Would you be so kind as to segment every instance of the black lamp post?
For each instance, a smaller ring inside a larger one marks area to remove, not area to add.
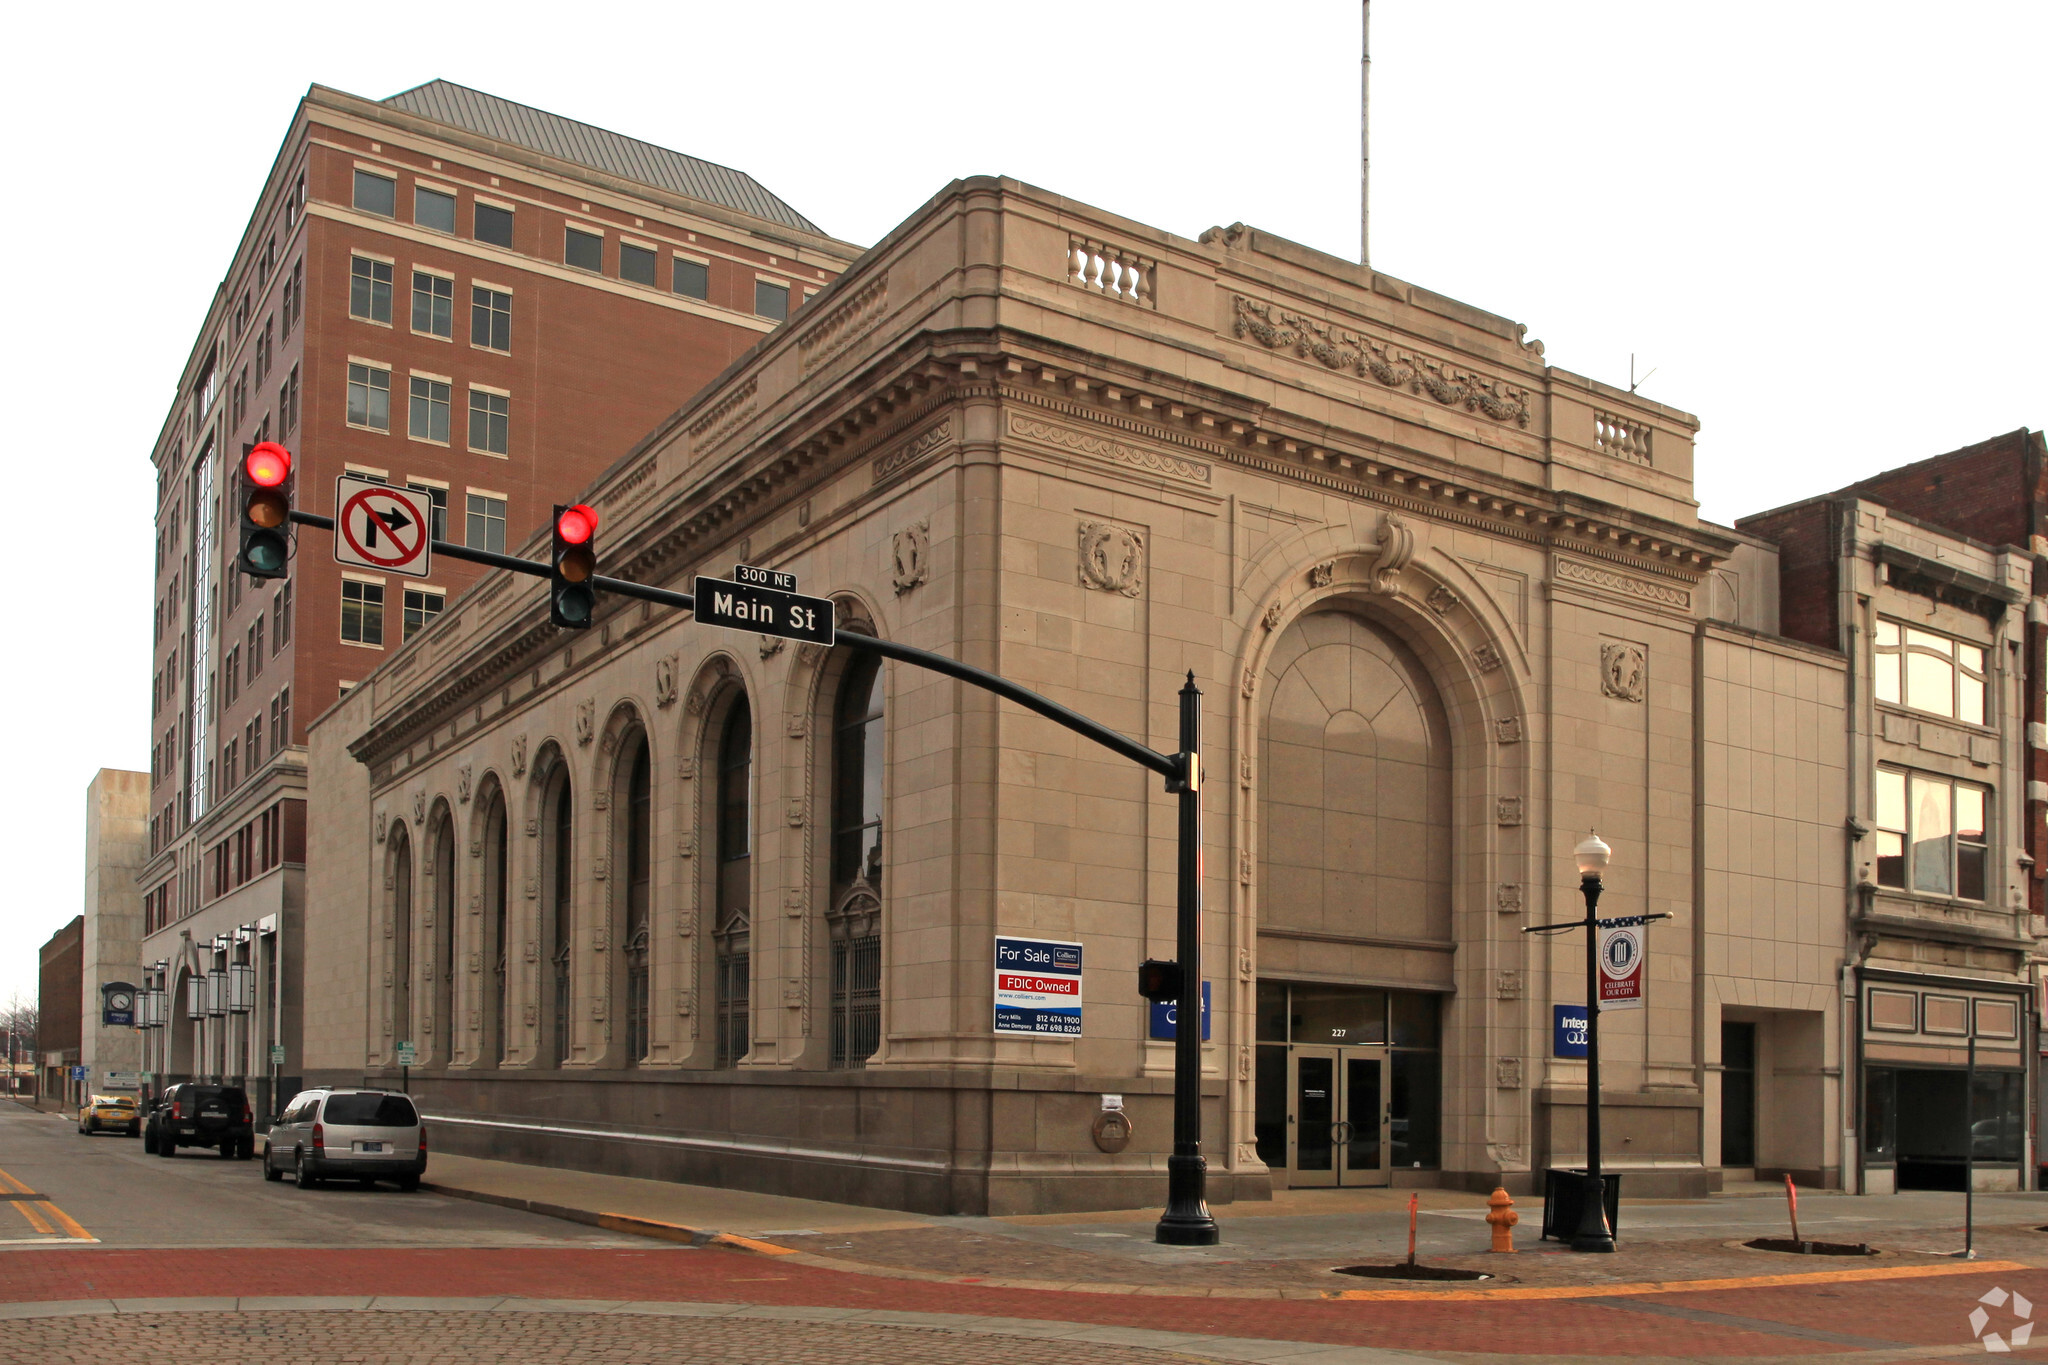
[[[1599,1028],[1600,1021],[1597,905],[1603,889],[1602,875],[1609,864],[1612,849],[1593,832],[1574,850],[1586,909],[1585,975],[1587,1022],[1586,1168],[1580,1203],[1580,1225],[1571,1242],[1574,1252],[1613,1253],[1617,1248],[1606,1220],[1602,1160]]]

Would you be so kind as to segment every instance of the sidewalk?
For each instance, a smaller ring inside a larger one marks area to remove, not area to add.
[[[437,1190],[650,1237],[791,1258],[789,1263],[891,1278],[1068,1292],[1292,1299],[1450,1299],[1602,1296],[1939,1277],[1975,1268],[2048,1264],[2048,1195],[1978,1196],[1975,1263],[1954,1258],[1963,1241],[1961,1196],[1928,1193],[1857,1197],[1802,1191],[1801,1232],[1808,1239],[1870,1243],[1883,1253],[1872,1257],[1801,1256],[1746,1249],[1749,1238],[1787,1236],[1783,1194],[1622,1202],[1617,1256],[1582,1256],[1540,1239],[1541,1200],[1520,1202],[1515,1256],[1490,1253],[1485,1199],[1459,1191],[1370,1189],[1284,1191],[1269,1202],[1220,1206],[1221,1244],[1213,1248],[1162,1248],[1150,1239],[1159,1209],[995,1218],[911,1215],[856,1206],[435,1154],[427,1182]],[[1429,1265],[1480,1271],[1490,1278],[1473,1283],[1370,1279],[1333,1273],[1342,1265],[1397,1262],[1407,1255],[1409,1194],[1416,1195],[1418,1258]]]

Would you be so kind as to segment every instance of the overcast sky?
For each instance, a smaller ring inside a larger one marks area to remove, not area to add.
[[[1354,0],[993,5],[787,0],[775,6],[365,3],[341,12],[296,5],[29,7],[13,12],[0,104],[16,134],[3,236],[13,267],[0,342],[16,394],[13,592],[18,657],[1,682],[16,756],[5,792],[9,882],[0,904],[0,995],[34,988],[36,946],[82,907],[84,791],[98,767],[147,768],[153,475],[148,459],[180,369],[299,98],[315,82],[373,98],[440,76],[746,170],[833,234],[866,245],[959,175],[1004,173],[1186,236],[1240,220],[1341,256],[1358,255],[1358,3]],[[1628,0],[1379,0],[1373,20],[1373,261],[1381,270],[1528,324],[1557,366],[1626,386],[1633,354],[1644,394],[1699,415],[1698,492],[1705,516],[1724,521],[2047,418],[2044,396],[2040,59],[2048,24],[2041,0],[1680,5]],[[21,514],[39,493],[58,497],[52,512]]]

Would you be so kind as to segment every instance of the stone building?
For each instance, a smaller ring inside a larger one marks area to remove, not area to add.
[[[37,1052],[38,1071],[36,1093],[39,1108],[60,1110],[79,1104],[84,1086],[72,1078],[72,1070],[78,1065],[81,1033],[81,984],[83,977],[83,916],[77,916],[57,931],[39,948]]]
[[[1524,1190],[1584,1147],[1585,1066],[1556,1047],[1555,1006],[1583,1005],[1582,941],[1521,931],[1581,914],[1570,849],[1593,827],[1616,849],[1603,914],[1670,913],[1649,931],[1647,1006],[1604,1016],[1606,1154],[1634,1194],[1704,1192],[1722,1180],[1723,1023],[1754,1022],[1760,1085],[1743,1168],[1840,1183],[1848,671],[1839,650],[1777,635],[1778,547],[1698,519],[1692,484],[1695,418],[1550,364],[1517,323],[1238,224],[1191,241],[1004,179],[950,185],[591,483],[604,573],[683,588],[745,562],[791,572],[850,625],[995,670],[1163,751],[1175,748],[1175,693],[1190,670],[1205,691],[1205,1142],[1218,1203],[1300,1185],[1405,1183]],[[1004,701],[914,667],[699,626],[684,614],[611,597],[587,634],[551,629],[540,585],[500,576],[479,583],[311,730],[306,1037],[308,1078],[395,1077],[398,1044],[417,1048],[412,1080],[445,1148],[935,1211],[1012,1212],[1157,1203],[1163,1191],[1172,1053],[1135,990],[1139,961],[1173,955],[1174,803],[1145,772]],[[1080,945],[1086,994],[1079,1037],[1007,1037],[991,1028],[996,935]]]
[[[428,498],[434,537],[495,551],[547,524],[554,490],[581,486],[655,422],[769,332],[856,255],[745,173],[441,80],[377,101],[314,85],[296,108],[173,390],[151,458],[157,481],[148,857],[135,883],[143,920],[142,983],[166,998],[162,1024],[147,1030],[145,1067],[157,1083],[203,1075],[252,1081],[259,1109],[297,1084],[306,789],[304,726],[435,618],[478,574],[472,565],[444,558],[426,581],[336,565],[323,539],[302,543],[287,579],[257,581],[236,573],[238,462],[253,443],[275,439],[294,451],[297,506],[329,514],[340,475],[403,485]]]
[[[87,1068],[88,1084],[94,1093],[135,1093],[140,1089],[141,1036],[135,1025],[137,996],[142,977],[138,958],[143,906],[135,891],[137,871],[147,859],[148,773],[102,768],[87,789],[86,858],[81,936],[81,1015],[79,1063]]]

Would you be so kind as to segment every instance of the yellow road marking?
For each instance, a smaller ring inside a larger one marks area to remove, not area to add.
[[[73,1239],[89,1241],[97,1240],[81,1225],[45,1197],[32,1200],[9,1200],[19,1209],[34,1231],[47,1235],[54,1235],[60,1231]],[[0,1169],[0,1187],[11,1194],[34,1195],[32,1188]]]
[[[1563,1299],[1653,1295],[1867,1281],[1876,1281],[2037,1269],[2027,1263],[2015,1261],[1976,1261],[1951,1264],[1856,1268],[1831,1271],[1714,1279],[1575,1286],[1528,1286],[1446,1291],[1394,1290],[1346,1290],[1329,1292],[1327,1298],[1349,1301],[1462,1301]]]

